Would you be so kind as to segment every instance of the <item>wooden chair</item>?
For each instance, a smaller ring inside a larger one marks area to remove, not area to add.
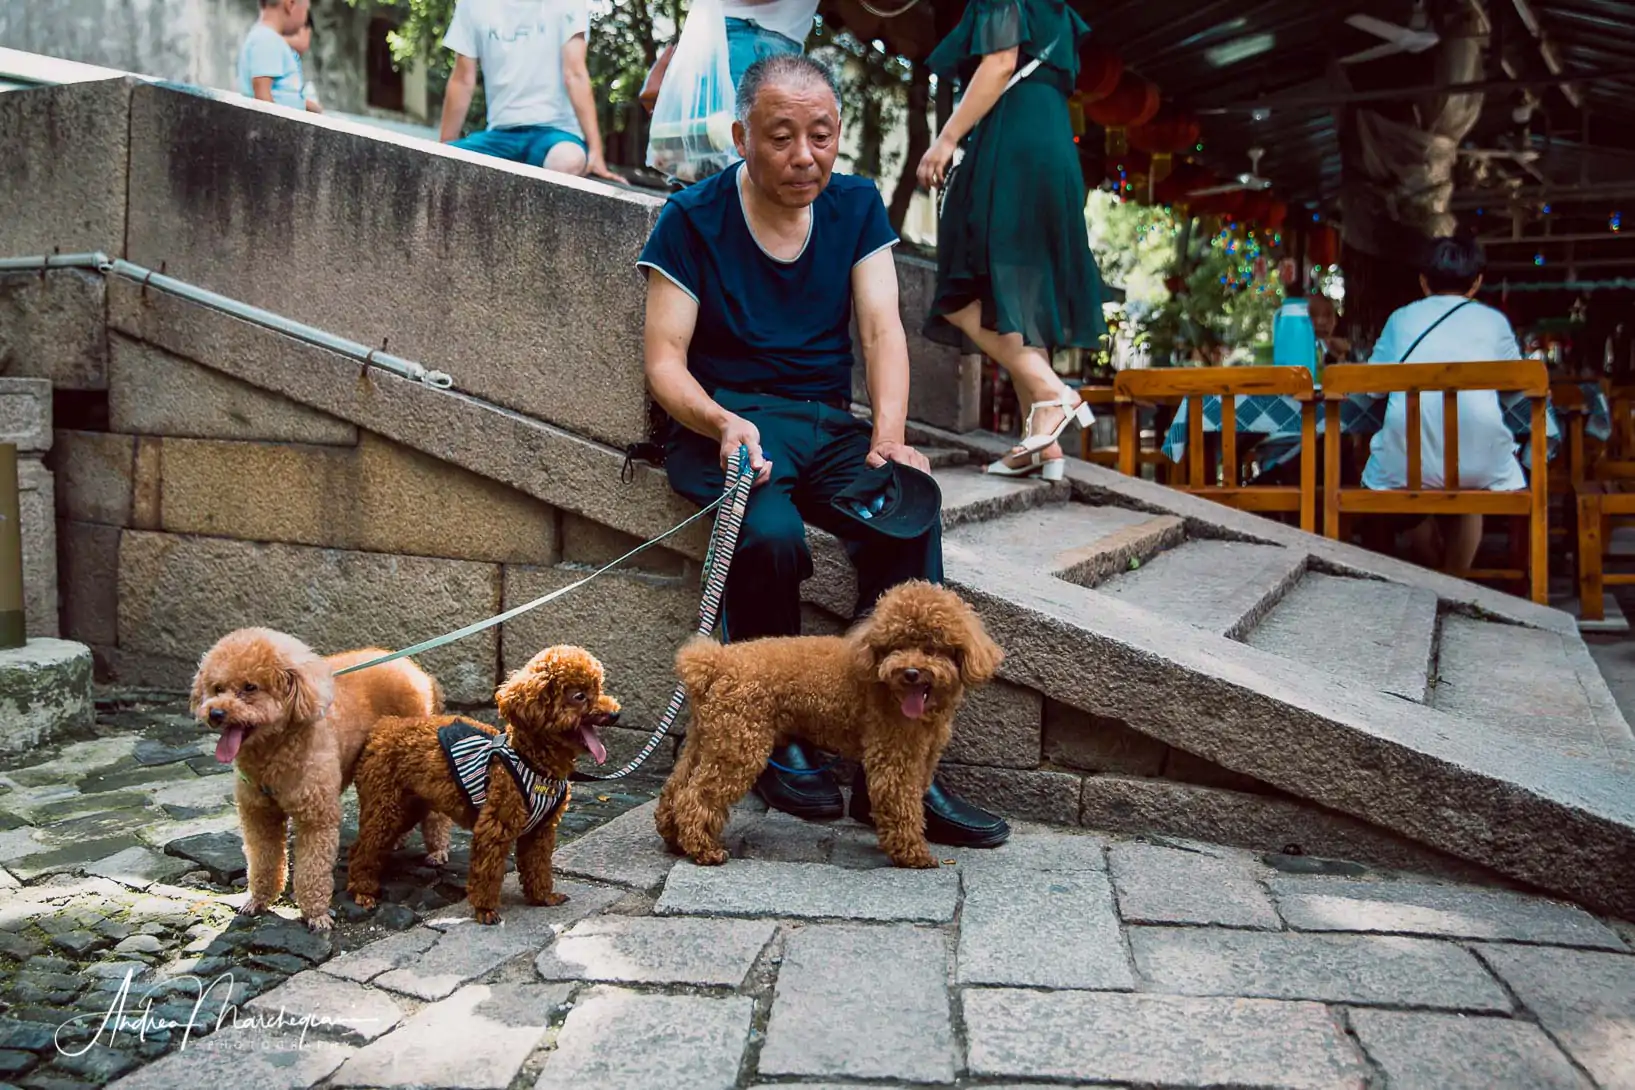
[[[1093,448],[1090,428],[1080,431],[1080,456],[1082,460],[1114,469],[1119,469],[1119,446]],[[1099,417],[1115,411],[1115,389],[1109,386],[1080,386],[1077,392]],[[1137,459],[1138,466],[1153,465],[1155,470],[1154,476],[1158,483],[1168,483],[1175,464],[1161,452],[1162,438],[1160,434],[1155,449],[1139,449]]]
[[[1302,367],[1266,367],[1147,368],[1120,372],[1115,381],[1115,408],[1118,424],[1119,471],[1134,477],[1140,454],[1136,418],[1139,404],[1186,404],[1188,434],[1186,460],[1178,469],[1172,487],[1236,508],[1254,512],[1298,512],[1302,530],[1316,532],[1316,414],[1311,374]],[[1235,397],[1246,395],[1294,396],[1301,402],[1302,423],[1301,482],[1298,486],[1240,486]],[[1221,396],[1221,483],[1217,484],[1206,470],[1203,418],[1205,397]]]
[[[1606,586],[1635,585],[1635,573],[1605,573],[1604,558],[1609,539],[1610,521],[1615,516],[1635,516],[1635,493],[1614,491],[1615,486],[1603,481],[1580,481],[1575,489],[1577,534],[1576,556],[1581,620],[1593,621],[1604,620],[1604,590]]]
[[[1531,598],[1547,605],[1548,559],[1548,477],[1546,414],[1550,383],[1542,360],[1517,361],[1426,364],[1333,365],[1324,369],[1321,396],[1331,409],[1326,429],[1325,536],[1340,539],[1340,518],[1346,514],[1410,514],[1433,515],[1471,514],[1525,517],[1528,521],[1528,570],[1474,570],[1458,574],[1471,579],[1530,579]],[[1515,492],[1459,488],[1458,397],[1445,395],[1465,391],[1519,391],[1531,399],[1531,487]],[[1388,394],[1399,392],[1406,394],[1407,489],[1375,490],[1359,487],[1342,488],[1339,473],[1340,429],[1337,425],[1341,401],[1354,394]],[[1430,392],[1443,393],[1444,489],[1423,489],[1421,395]]]

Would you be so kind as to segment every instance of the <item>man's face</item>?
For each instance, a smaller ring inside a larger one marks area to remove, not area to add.
[[[826,186],[838,151],[840,127],[835,98],[826,85],[815,86],[768,84],[760,90],[747,125],[734,122],[734,140],[752,184],[767,198],[785,207],[798,208],[810,205]]]
[[[284,12],[285,20],[284,33],[293,34],[304,26],[310,11],[310,0],[284,0]]]
[[[1313,296],[1309,303],[1309,314],[1315,334],[1320,339],[1326,340],[1334,334],[1337,323],[1337,313],[1332,301],[1323,296]]]

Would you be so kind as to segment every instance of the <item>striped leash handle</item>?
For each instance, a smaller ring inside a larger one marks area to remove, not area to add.
[[[701,597],[696,634],[707,637],[713,634],[718,618],[728,572],[740,533],[756,471],[751,467],[747,446],[740,445],[729,457],[722,498],[706,552],[701,577]],[[673,727],[686,703],[685,687],[678,682],[654,732],[631,760],[613,773],[601,774],[575,769],[568,778],[575,781],[612,781],[627,777],[644,764]]]

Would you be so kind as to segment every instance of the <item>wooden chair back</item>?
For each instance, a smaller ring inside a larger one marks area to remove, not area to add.
[[[1329,419],[1331,425],[1338,421],[1339,402],[1355,394],[1405,394],[1407,487],[1393,491],[1341,486],[1339,471],[1340,428],[1326,427],[1327,463],[1325,470],[1325,535],[1338,540],[1342,514],[1475,514],[1526,517],[1529,526],[1528,569],[1458,572],[1466,578],[1529,578],[1532,599],[1547,605],[1548,559],[1548,471],[1546,413],[1551,383],[1542,360],[1433,364],[1332,365],[1324,369],[1321,397],[1335,408]],[[1520,392],[1531,400],[1531,487],[1516,493],[1460,488],[1458,397],[1460,391]],[[1423,487],[1421,401],[1425,393],[1443,393],[1443,489],[1430,491]]]
[[[1315,476],[1316,420],[1314,393],[1310,372],[1302,367],[1263,367],[1147,368],[1120,372],[1115,381],[1115,411],[1118,423],[1119,471],[1134,476],[1139,456],[1136,411],[1139,404],[1186,404],[1187,450],[1184,464],[1173,487],[1246,511],[1298,512],[1302,529],[1316,532],[1316,485]],[[1297,486],[1241,486],[1239,480],[1236,397],[1254,395],[1291,396],[1300,401],[1302,417],[1301,483]],[[1221,408],[1221,483],[1216,484],[1206,466],[1204,438],[1204,403],[1208,396],[1219,396]]]

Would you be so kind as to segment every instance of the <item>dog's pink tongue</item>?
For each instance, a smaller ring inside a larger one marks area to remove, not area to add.
[[[244,732],[242,727],[230,726],[223,730],[216,748],[216,758],[220,763],[229,764],[234,760],[243,740]]]
[[[577,729],[578,737],[599,765],[606,762],[608,753],[605,745],[600,738],[596,728],[588,724],[582,724]]]
[[[924,715],[929,693],[927,688],[914,688],[902,698],[901,709],[904,716],[911,719],[918,719]]]

